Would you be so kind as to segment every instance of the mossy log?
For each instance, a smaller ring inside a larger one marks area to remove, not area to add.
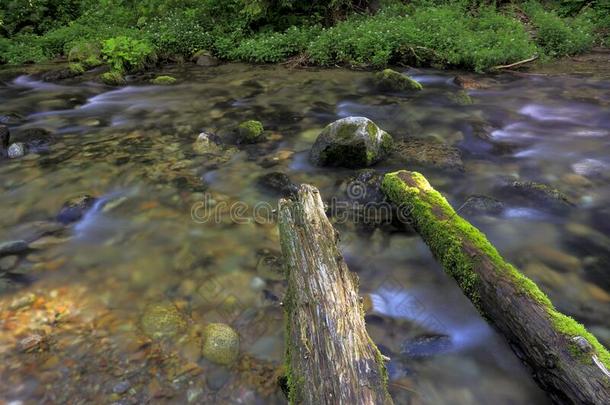
[[[312,186],[302,185],[295,200],[279,200],[279,227],[282,251],[285,260],[288,289],[284,303],[286,314],[286,335],[289,400],[294,404],[391,404],[392,400],[387,391],[387,375],[382,356],[366,331],[362,305],[357,289],[357,277],[350,272],[337,246],[338,236],[325,214],[324,207],[318,190]]]
[[[610,355],[606,348],[578,322],[556,310],[548,298],[533,282],[504,260],[483,233],[459,216],[441,194],[434,190],[420,173],[400,171],[385,175],[382,187],[389,199],[397,205],[411,226],[419,233],[448,274],[455,278],[462,289],[478,309],[507,339],[517,354],[531,369],[535,379],[554,401],[561,403],[596,404],[610,404]]]

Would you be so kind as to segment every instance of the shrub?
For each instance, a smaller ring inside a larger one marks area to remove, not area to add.
[[[211,48],[213,44],[213,39],[210,33],[205,30],[203,26],[199,23],[194,11],[190,10],[182,12],[171,12],[164,17],[156,18],[145,24],[143,28],[160,55],[164,57],[175,55],[182,55],[189,56],[198,50]]]
[[[38,36],[31,34],[21,34],[9,40],[0,37],[0,62],[15,65],[41,62],[45,61],[47,57],[40,42],[40,38]]]
[[[571,18],[561,19],[555,12],[546,10],[538,3],[531,1],[523,5],[524,9],[530,18],[537,31],[536,36],[536,42],[543,50],[547,55],[554,56],[570,55],[587,50],[592,46],[594,40],[593,31],[593,25],[587,16],[580,16],[576,18]]]
[[[153,58],[153,48],[147,41],[135,39],[125,36],[119,36],[102,41],[102,53],[104,60],[106,60],[114,71],[119,72],[143,68],[147,61]]]

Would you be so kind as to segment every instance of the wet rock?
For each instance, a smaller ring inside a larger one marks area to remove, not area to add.
[[[396,143],[394,154],[395,158],[407,165],[415,165],[457,171],[463,171],[464,169],[460,151],[458,149],[439,141],[430,139],[408,139]]]
[[[285,276],[284,271],[284,263],[280,253],[275,254],[270,253],[266,254],[263,254],[259,259],[257,263],[256,270],[259,275],[268,280],[273,280],[275,281],[284,280]]]
[[[24,253],[28,250],[28,245],[26,241],[22,240],[16,240],[12,241],[0,242],[0,257],[12,255],[18,255]]]
[[[479,89],[487,87],[478,81],[471,77],[464,76],[460,75],[459,75],[454,78],[453,82],[458,86],[464,89]]]
[[[68,224],[80,220],[89,209],[91,209],[98,199],[89,195],[81,195],[66,201],[60,210],[56,218],[58,222],[64,224]]]
[[[253,120],[249,120],[241,123],[237,129],[237,139],[239,143],[250,144],[259,142],[263,140],[264,127],[260,121]]]
[[[24,118],[21,114],[14,112],[4,112],[0,113],[0,124],[13,125],[18,125],[22,123],[24,119]]]
[[[313,164],[320,166],[337,166],[353,168],[370,166],[378,162],[388,155],[392,149],[393,139],[388,133],[382,130],[372,121],[364,117],[348,117],[334,122],[326,127],[317,138],[310,152],[310,159]]]
[[[35,294],[30,293],[23,296],[16,298],[10,303],[9,308],[11,310],[16,310],[29,306],[35,302],[37,298]]]
[[[283,163],[291,159],[294,154],[294,151],[288,150],[280,150],[274,153],[274,154],[262,157],[259,161],[259,164],[264,168],[269,168]]]
[[[19,143],[14,143],[10,145],[7,151],[7,154],[8,158],[13,159],[21,158],[21,157],[25,156],[27,149],[26,150],[26,145],[24,143],[18,142]]]
[[[120,72],[114,71],[109,71],[111,72],[107,72],[103,73],[100,77],[100,80],[105,84],[113,86],[117,86],[124,85],[126,82],[123,76]]]
[[[18,262],[18,256],[14,255],[10,255],[8,256],[2,257],[0,260],[0,271],[9,271],[15,267]]]
[[[239,336],[236,331],[227,324],[217,323],[213,323],[206,326],[203,337],[204,341],[202,349],[203,356],[208,360],[214,363],[224,365],[229,365],[235,362],[239,354]]]
[[[401,353],[412,358],[422,358],[440,354],[448,351],[451,346],[451,340],[450,336],[444,335],[423,335],[415,338],[404,343]]]
[[[383,90],[388,91],[422,90],[422,86],[420,83],[406,75],[390,69],[386,69],[375,74],[375,82],[378,87]]]
[[[462,90],[462,91],[447,93],[447,98],[454,103],[461,106],[471,105],[474,104],[474,101],[467,92]]]
[[[112,392],[120,395],[125,393],[130,389],[131,385],[128,381],[122,381],[118,383],[112,388]]]
[[[2,156],[6,155],[8,147],[9,147],[10,139],[10,133],[9,128],[5,125],[0,125],[0,156]]]
[[[500,201],[494,198],[488,196],[482,195],[472,195],[468,197],[459,212],[469,215],[497,215],[501,213],[504,208],[504,204]]]
[[[574,203],[561,191],[551,186],[545,184],[534,182],[529,182],[515,181],[500,188],[500,193],[522,204],[532,205],[536,208],[555,210],[563,210],[574,206]]]
[[[21,339],[17,344],[17,349],[22,352],[29,352],[33,351],[42,347],[44,340],[43,336],[38,334],[31,334]]]
[[[213,134],[205,132],[203,132],[198,135],[196,140],[193,145],[193,149],[196,153],[201,154],[216,154],[222,152],[219,142],[218,137]]]
[[[75,77],[80,74],[69,67],[67,68],[57,69],[46,72],[42,74],[41,79],[46,82],[55,82]]]
[[[53,136],[51,132],[45,129],[41,128],[29,128],[18,131],[14,135],[14,140],[21,143],[25,144],[26,149],[34,149],[34,150],[46,147],[53,141]]]
[[[177,80],[173,77],[164,75],[166,76],[159,76],[150,81],[152,82],[151,83],[155,85],[170,85],[175,84]]]
[[[168,301],[152,304],[146,307],[140,321],[140,325],[143,333],[153,339],[171,338],[184,332],[187,327],[187,321],[174,304]]]
[[[208,67],[216,66],[220,64],[219,60],[211,55],[208,51],[197,51],[193,56],[191,60],[199,66]]]
[[[370,204],[381,204],[386,202],[386,198],[381,188],[383,177],[374,170],[372,169],[366,169],[358,172],[356,176],[352,177],[347,180],[345,194],[349,202],[354,203],[358,203],[363,205]]]
[[[296,195],[298,191],[298,186],[294,183],[291,180],[285,173],[279,172],[273,172],[260,176],[257,182],[260,187],[266,190],[272,191],[279,196],[288,198]]]

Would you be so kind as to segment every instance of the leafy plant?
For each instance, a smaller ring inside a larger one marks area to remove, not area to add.
[[[124,36],[118,36],[103,41],[101,50],[104,60],[106,60],[114,71],[121,72],[130,70],[143,68],[147,60],[150,60],[153,56],[153,48],[146,40],[140,40]]]

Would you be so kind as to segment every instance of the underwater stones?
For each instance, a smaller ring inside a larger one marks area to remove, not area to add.
[[[57,221],[63,224],[68,224],[80,220],[89,209],[91,209],[98,199],[86,194],[72,198],[65,202],[56,217]]]
[[[348,117],[329,124],[318,136],[310,152],[310,161],[317,166],[338,166],[352,168],[365,167],[370,166],[380,161],[392,151],[393,139],[388,133],[382,130],[370,119],[363,117]]]
[[[12,241],[0,242],[0,257],[14,255],[22,254],[28,250],[28,243],[24,240],[14,240]]]
[[[237,129],[237,135],[239,143],[249,144],[256,143],[262,140],[264,131],[264,127],[260,121],[253,120],[249,120],[241,123]]]
[[[374,80],[376,84],[380,89],[388,91],[398,91],[413,90],[418,91],[423,89],[422,85],[420,83],[406,75],[390,69],[386,69],[375,74]]]
[[[459,211],[467,215],[497,215],[501,213],[504,208],[504,204],[500,201],[494,198],[488,196],[482,195],[472,195],[467,198],[462,207]]]
[[[115,71],[104,72],[100,77],[100,80],[105,84],[113,86],[117,86],[122,85],[126,83],[124,78],[121,72]]]
[[[19,158],[25,156],[27,149],[25,144],[21,142],[17,142],[10,145],[7,151],[7,154],[8,158],[13,159]]]
[[[270,253],[266,254],[263,254],[259,259],[257,263],[256,270],[257,274],[266,279],[276,281],[283,280],[285,279],[284,268],[284,263],[280,253],[278,252],[275,254]]]
[[[222,273],[208,279],[201,284],[197,290],[198,302],[208,307],[222,310],[226,312],[238,311],[260,305],[261,299],[260,290],[256,290],[252,288],[253,275],[246,272],[238,271]]]
[[[146,307],[140,319],[140,325],[143,333],[153,339],[159,339],[173,337],[182,333],[187,329],[187,321],[174,304],[168,301],[163,302],[151,304]]]
[[[413,358],[422,358],[440,354],[448,351],[451,347],[451,337],[443,334],[432,334],[428,335],[422,335],[406,341],[401,349],[401,353]]]
[[[574,203],[561,191],[551,186],[544,184],[530,181],[526,182],[519,181],[515,181],[500,189],[503,193],[523,202],[532,204],[539,208],[545,208],[553,210],[559,210],[573,207]]]
[[[292,182],[290,178],[285,173],[279,172],[273,172],[263,175],[258,178],[257,182],[260,187],[266,190],[271,191],[280,196],[284,197],[288,197],[295,196],[298,190],[298,186]]]
[[[49,144],[53,141],[53,136],[51,132],[45,129],[41,128],[27,128],[20,131],[14,134],[14,141],[22,143],[26,145],[26,149],[37,149]]]
[[[464,169],[460,151],[456,148],[439,141],[431,139],[405,139],[407,140],[397,142],[394,153],[395,157],[408,165],[412,164],[420,166],[437,168],[455,171],[463,171]]]
[[[203,356],[208,360],[214,363],[222,365],[229,365],[235,362],[239,354],[239,336],[236,331],[227,324],[219,323],[213,323],[206,326],[203,333],[203,337],[204,341],[202,349]]]
[[[9,128],[5,125],[0,125],[0,155],[3,155],[8,148],[9,147],[10,139],[10,133]]]
[[[191,59],[193,62],[199,66],[205,67],[209,67],[216,66],[220,63],[218,59],[214,57],[208,51],[202,50],[196,52]]]
[[[175,84],[177,80],[174,77],[170,76],[164,75],[162,76],[158,76],[155,78],[151,80],[151,83],[155,85],[170,85]]]
[[[197,137],[193,145],[193,149],[195,153],[200,154],[218,153],[221,152],[216,136],[210,133],[202,132]]]
[[[459,75],[454,78],[453,82],[458,86],[464,89],[479,89],[487,87],[481,83],[473,78]]]

